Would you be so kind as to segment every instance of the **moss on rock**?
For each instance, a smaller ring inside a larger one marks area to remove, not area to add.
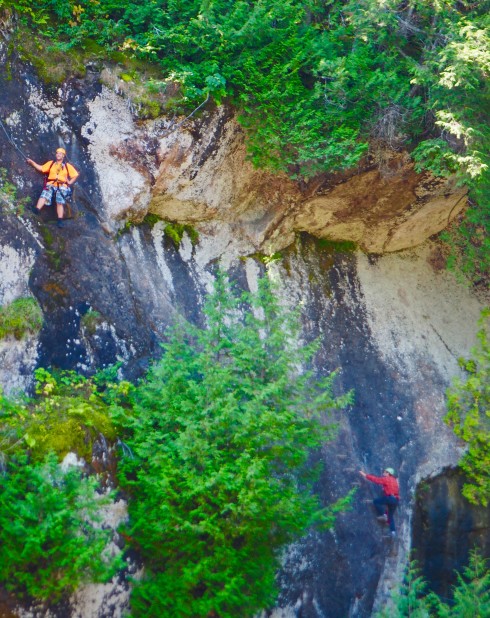
[[[12,303],[0,307],[0,340],[12,334],[16,339],[21,340],[27,333],[36,333],[42,328],[43,322],[43,313],[36,299],[29,297],[15,299]]]

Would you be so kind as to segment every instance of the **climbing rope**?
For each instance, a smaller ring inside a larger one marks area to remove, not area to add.
[[[6,136],[8,141],[20,154],[24,159],[28,158],[17,146],[8,132],[3,122],[0,117],[0,124]]]
[[[210,95],[209,90],[206,97],[206,99],[198,106],[187,116],[180,122],[175,126],[171,126],[168,130],[161,135],[161,137],[165,137],[179,128],[190,118],[209,101]]]

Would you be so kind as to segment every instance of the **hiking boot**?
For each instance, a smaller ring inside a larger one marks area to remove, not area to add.
[[[381,522],[382,523],[388,523],[388,518],[386,514],[378,516],[377,515],[377,520]]]
[[[40,215],[40,209],[38,209],[34,204],[31,208],[32,212],[36,215]]]
[[[57,227],[60,228],[64,227],[64,223],[62,219],[58,219],[57,222]]]
[[[396,538],[396,531],[391,531],[391,533],[390,533],[392,538]]]

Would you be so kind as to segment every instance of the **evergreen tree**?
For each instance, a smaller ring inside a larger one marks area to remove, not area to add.
[[[377,614],[376,618],[431,618],[430,606],[426,594],[427,585],[420,574],[419,570],[415,561],[411,561],[407,568],[400,589],[392,595],[392,598],[385,608]]]
[[[318,344],[300,345],[299,317],[282,309],[265,279],[256,295],[234,295],[221,274],[206,304],[207,328],[202,329],[186,324],[174,329],[161,360],[152,367],[146,379],[132,393],[132,411],[119,409],[120,422],[125,426],[133,458],[125,459],[120,480],[129,493],[129,536],[143,558],[146,572],[142,581],[136,583],[131,605],[135,616],[209,617],[246,617],[273,602],[280,547],[303,534],[311,524],[332,525],[336,511],[348,505],[348,497],[330,507],[322,509],[311,487],[320,470],[310,462],[310,452],[335,435],[333,425],[327,422],[325,412],[347,405],[351,395],[335,398],[332,391],[335,374],[319,379],[309,367]]]
[[[457,574],[458,582],[454,588],[453,601],[450,605],[440,602],[438,605],[438,618],[484,618],[490,616],[490,572],[487,563],[477,551],[473,551],[470,555],[469,565],[463,571],[463,575]]]
[[[0,581],[7,589],[22,597],[26,595],[44,601],[54,602],[75,590],[80,583],[90,581],[106,581],[122,563],[107,554],[107,545],[112,532],[100,528],[100,509],[108,501],[96,495],[97,479],[83,477],[78,469],[63,471],[53,454],[40,463],[30,463],[26,454],[17,454],[9,460],[0,479]]]
[[[399,590],[393,594],[390,602],[381,613],[377,613],[377,618],[485,618],[490,616],[490,571],[487,563],[478,551],[474,550],[470,554],[468,566],[463,569],[463,575],[457,573],[457,583],[453,590],[453,599],[448,603],[442,601],[437,595],[432,592],[427,593],[427,584],[422,578],[415,562],[411,562],[407,569],[403,582]]]

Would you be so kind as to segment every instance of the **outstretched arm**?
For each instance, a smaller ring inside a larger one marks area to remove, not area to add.
[[[42,170],[42,166],[33,161],[32,159],[28,158],[26,160],[28,164],[29,164],[33,167],[38,171],[41,172]]]
[[[366,478],[366,476],[367,476],[365,472],[361,470],[360,472],[359,470],[360,475],[364,478]]]

